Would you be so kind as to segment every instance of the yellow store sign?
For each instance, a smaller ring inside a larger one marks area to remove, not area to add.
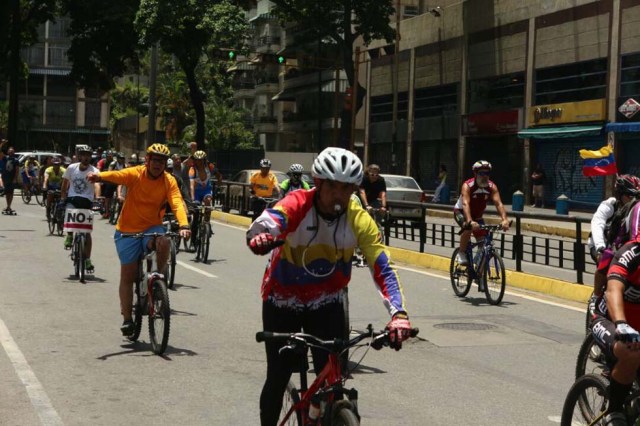
[[[570,123],[575,123],[597,121],[604,121],[606,116],[605,105],[605,98],[596,100],[532,106],[529,111],[528,122],[528,126]]]

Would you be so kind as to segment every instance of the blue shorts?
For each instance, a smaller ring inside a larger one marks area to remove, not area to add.
[[[208,196],[212,196],[213,190],[212,192],[212,187],[209,185],[205,187],[200,187],[196,186],[194,193],[195,197],[194,201],[203,202],[204,198]]]
[[[121,232],[116,230],[114,237],[116,248],[121,265],[124,265],[136,262],[143,255],[148,253],[148,243],[153,237],[135,238],[123,238]],[[164,234],[166,230],[164,226],[160,225],[155,225],[143,231],[145,233],[160,233]]]

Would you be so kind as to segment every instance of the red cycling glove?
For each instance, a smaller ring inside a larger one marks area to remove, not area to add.
[[[410,337],[411,325],[410,321],[405,316],[395,315],[392,319],[387,325],[385,329],[389,331],[390,347],[394,348],[396,351],[400,350],[402,346],[402,342],[406,340]]]
[[[249,247],[251,251],[255,254],[260,255],[265,255],[273,249],[275,240],[271,234],[267,233],[260,233],[252,238],[249,242]]]

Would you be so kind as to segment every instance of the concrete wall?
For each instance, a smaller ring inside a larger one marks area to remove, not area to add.
[[[622,10],[621,17],[622,24],[620,38],[620,46],[621,54],[625,54],[640,51],[640,5],[628,8]]]

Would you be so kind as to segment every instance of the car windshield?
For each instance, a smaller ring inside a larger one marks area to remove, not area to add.
[[[400,188],[420,190],[420,188],[416,181],[412,177],[394,176],[384,176],[387,188]]]

